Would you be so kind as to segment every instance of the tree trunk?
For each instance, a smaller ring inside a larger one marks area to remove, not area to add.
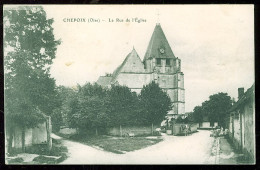
[[[14,127],[10,127],[9,132],[8,144],[7,148],[7,152],[10,153],[12,152],[12,146],[14,135]]]
[[[25,127],[22,127],[22,140],[21,138],[22,142],[22,152],[25,152]]]
[[[46,120],[46,124],[47,138],[47,143],[48,151],[51,151],[52,147],[51,131],[51,117],[47,117]]]
[[[120,124],[120,135],[122,138],[122,128]]]
[[[152,137],[153,135],[153,122],[152,124]]]

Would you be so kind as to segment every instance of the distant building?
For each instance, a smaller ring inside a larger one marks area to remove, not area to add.
[[[210,129],[214,128],[218,126],[218,122],[211,122],[208,117],[209,116],[203,116],[203,120],[200,124],[199,122],[199,128],[202,129]]]
[[[251,160],[255,160],[255,85],[253,84],[244,94],[244,88],[239,88],[238,91],[238,102],[234,103],[230,111],[229,117],[228,117],[227,121],[229,129],[229,136],[231,140],[237,149],[241,151],[245,154],[245,156]]]
[[[97,83],[105,87],[109,87],[114,84],[124,85],[128,87],[139,94],[144,85],[146,85],[153,81],[159,84],[159,87],[163,89],[168,94],[172,101],[173,109],[167,114],[170,116],[181,114],[185,114],[185,102],[184,75],[181,71],[181,60],[175,56],[168,42],[162,29],[160,24],[157,23],[145,54],[143,61],[142,61],[134,48],[126,57],[122,64],[112,73],[114,74],[99,77]]]

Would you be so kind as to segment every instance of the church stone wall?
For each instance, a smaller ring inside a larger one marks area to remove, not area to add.
[[[177,100],[177,96],[175,91],[177,90],[171,89],[167,89],[165,90],[173,103],[175,101]]]
[[[138,74],[124,73],[120,73],[117,78],[117,82],[121,85],[123,85],[127,86],[132,89],[132,88],[135,89],[135,88],[142,89],[143,86],[149,84],[151,81],[151,74]]]
[[[185,96],[184,92],[185,94],[184,90],[179,89],[178,92],[178,101],[185,102],[185,97],[183,96]]]
[[[168,95],[171,99],[172,102],[181,101],[181,102],[185,102],[185,91],[182,89],[164,89],[164,91],[166,91]]]
[[[185,103],[178,103],[179,107],[178,105],[178,113],[181,114],[185,114]]]
[[[174,80],[174,76],[172,75],[159,74],[158,77],[158,81],[160,89],[161,88],[174,88],[174,83],[173,85]]]

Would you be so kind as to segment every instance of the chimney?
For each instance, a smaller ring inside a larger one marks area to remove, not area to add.
[[[244,94],[244,88],[238,88],[238,101]]]

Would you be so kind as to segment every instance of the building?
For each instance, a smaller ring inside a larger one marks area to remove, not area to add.
[[[205,116],[203,116],[203,120],[200,124],[199,122],[199,129],[209,129],[216,128],[218,126],[218,122],[210,122],[210,120],[209,120],[208,116],[203,115]]]
[[[44,115],[45,119],[43,123],[39,123],[36,127],[32,128],[23,128],[17,125],[14,125],[12,129],[13,129],[11,133],[9,129],[6,129],[5,137],[6,151],[10,153],[10,152],[14,151],[15,152],[24,152],[28,149],[33,146],[38,145],[46,146],[46,148],[51,149],[52,147],[52,141],[51,137],[52,129],[51,121],[51,117],[49,116]]]
[[[254,162],[255,162],[255,85],[253,84],[244,94],[244,88],[239,88],[238,91],[238,100],[237,102],[233,104],[232,108],[230,109],[230,113],[227,119],[227,121],[229,129],[229,137],[234,145],[236,149],[237,149],[243,153],[244,153],[245,157]]]
[[[184,75],[181,71],[181,60],[175,56],[168,42],[160,24],[158,22],[155,27],[151,38],[144,57],[143,62],[134,48],[126,57],[122,64],[118,66],[116,70],[110,75],[103,76],[99,77],[97,83],[104,87],[108,87],[114,84],[124,85],[128,87],[139,94],[144,85],[146,85],[153,81],[159,84],[159,87],[163,89],[168,94],[172,101],[173,109],[167,114],[170,116],[181,114],[185,114],[185,102]]]

